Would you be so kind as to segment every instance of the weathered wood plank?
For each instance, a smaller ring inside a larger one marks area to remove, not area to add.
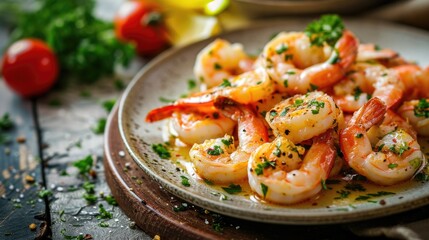
[[[38,194],[41,184],[41,167],[38,155],[38,148],[36,134],[34,126],[31,105],[30,101],[22,99],[14,94],[6,87],[4,82],[0,79],[0,118],[3,114],[8,113],[15,124],[14,128],[3,132],[11,141],[6,144],[0,144],[0,232],[0,239],[28,239],[35,238],[39,233],[42,220],[34,218],[37,216],[41,217],[45,212],[45,205],[42,199],[38,198]],[[35,231],[31,231],[28,226],[32,223],[36,224],[37,228]],[[28,176],[34,177],[34,182],[24,180]],[[15,140],[20,137],[26,141],[23,143],[19,143]]]
[[[44,151],[45,158],[48,168],[47,177],[48,185],[54,192],[54,200],[50,203],[52,218],[53,239],[62,238],[63,234],[74,236],[81,234],[90,234],[96,239],[117,239],[121,238],[132,239],[148,239],[147,235],[140,230],[131,229],[132,222],[118,207],[110,205],[100,197],[99,193],[103,192],[105,196],[111,193],[105,181],[104,170],[101,157],[103,153],[103,136],[94,134],[91,129],[96,125],[98,119],[107,117],[107,113],[102,106],[103,101],[117,98],[122,93],[114,88],[112,80],[105,80],[84,89],[75,88],[53,93],[41,102],[38,107],[40,119],[43,131],[43,139],[48,146]],[[86,180],[78,175],[78,169],[72,166],[73,162],[83,158],[89,154],[96,160],[93,167],[98,177],[89,180],[95,184],[95,190],[99,200],[94,204],[88,204],[83,197],[85,191],[81,186]],[[108,211],[113,212],[113,219],[99,220],[96,216],[99,210],[98,204],[102,203]],[[48,104],[53,101],[61,102],[61,106],[53,107]],[[101,222],[107,223],[110,227],[100,227]],[[77,191],[68,191],[68,189],[77,187]]]

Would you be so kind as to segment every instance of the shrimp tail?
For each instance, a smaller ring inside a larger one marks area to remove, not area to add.
[[[371,99],[361,107],[358,111],[353,114],[353,116],[348,125],[350,126],[353,125],[360,125],[366,130],[377,124],[381,123],[383,121],[387,108],[386,104],[383,101],[376,97],[375,97]]]
[[[334,165],[336,153],[336,150],[334,144],[333,130],[331,129],[320,135],[315,137],[313,140],[313,144],[308,153],[311,157],[313,154],[322,156],[319,164],[322,167],[323,173],[322,179],[326,180],[328,177]]]
[[[174,112],[179,111],[192,111],[204,113],[209,113],[217,111],[213,106],[213,100],[208,100],[204,102],[196,102],[191,98],[189,99],[182,99],[173,104],[168,105],[158,108],[151,110],[147,115],[145,121],[150,123],[162,120],[171,117]]]
[[[343,35],[336,44],[335,47],[338,50],[340,62],[339,60],[338,64],[342,67],[340,68],[344,70],[347,71],[352,65],[355,62],[357,55],[359,43],[358,39],[355,37],[351,31],[347,30],[343,32]]]
[[[250,140],[254,134],[262,135],[260,141],[265,142],[269,140],[268,136],[268,132],[264,122],[266,121],[261,118],[259,114],[255,113],[253,109],[248,105],[244,105],[237,102],[229,98],[225,97],[217,97],[214,101],[214,106],[225,116],[230,118],[235,121],[239,122],[245,122],[248,124],[239,124],[238,132],[246,132]]]

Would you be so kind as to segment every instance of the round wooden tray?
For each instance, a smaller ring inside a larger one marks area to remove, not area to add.
[[[107,182],[111,189],[112,193],[122,210],[145,232],[151,236],[159,235],[163,239],[276,239],[294,237],[301,239],[320,239],[324,238],[351,239],[357,238],[344,225],[323,225],[311,226],[281,225],[253,222],[229,217],[217,214],[185,202],[166,191],[143,171],[138,166],[127,152],[119,133],[117,115],[117,108],[115,108],[108,121],[105,133],[105,159],[104,163]]]

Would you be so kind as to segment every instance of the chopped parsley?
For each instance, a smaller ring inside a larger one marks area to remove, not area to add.
[[[336,49],[335,48],[334,52],[333,56],[332,54],[329,60],[327,61],[331,64],[335,64],[341,61],[338,50]]]
[[[227,79],[223,79],[223,81],[220,86],[223,87],[231,87],[232,86],[230,81]]]
[[[354,94],[353,92],[354,100],[356,101],[358,100],[360,96],[363,92],[361,89],[362,88],[357,87],[355,88],[354,89]]]
[[[231,137],[228,139],[221,139],[221,141],[224,145],[228,147],[229,146],[233,143],[233,138]]]
[[[340,39],[345,28],[341,18],[338,15],[332,14],[330,15],[324,15],[318,20],[314,21],[307,26],[305,30],[306,35],[310,38],[311,44],[317,46],[323,46],[324,42],[331,46],[334,46],[336,42]]]
[[[98,119],[97,123],[92,129],[92,131],[96,134],[103,134],[105,130],[105,127],[107,122],[106,118],[101,118],[99,119]]]
[[[297,107],[301,105],[302,105],[303,101],[304,103],[303,99],[296,99],[294,102],[294,106]]]
[[[222,69],[222,66],[218,63],[214,63],[214,69],[218,70]]]
[[[281,156],[281,152],[280,148],[281,146],[281,142],[279,142],[281,141],[277,142],[275,150],[274,149],[273,153],[276,157],[280,157]]]
[[[399,165],[395,163],[390,163],[389,165],[388,163],[388,168],[393,169],[397,167]]]
[[[102,103],[103,108],[107,111],[106,112],[110,113],[114,106],[116,102],[116,99],[109,99],[111,100],[107,100]]]
[[[104,227],[109,227],[109,224],[106,222],[100,222],[99,225],[101,227],[106,228]]]
[[[97,216],[97,219],[112,219],[113,216],[112,213],[108,212],[101,203],[100,205],[99,203],[99,212]]]
[[[349,196],[351,192],[346,190],[340,190],[335,192],[339,194],[339,196],[334,198],[335,199],[344,199],[349,197],[347,196]]]
[[[118,206],[118,204],[114,197],[110,195],[109,195],[105,197],[105,201],[109,204],[114,206]]]
[[[77,168],[78,168],[80,174],[84,174],[82,175],[89,173],[93,164],[93,159],[91,155],[88,155],[82,159],[79,160],[73,163],[73,166]]]
[[[390,151],[400,156],[406,151],[410,149],[410,147],[404,142],[403,144],[398,147],[394,144],[391,146],[389,148]]]
[[[14,125],[14,124],[10,118],[9,114],[7,113],[5,113],[0,119],[0,130],[7,130],[11,129]]]
[[[288,49],[288,45],[286,45],[283,43],[277,47],[275,51],[276,51],[277,54],[281,54],[287,51]]]
[[[53,192],[51,190],[47,189],[43,189],[38,192],[38,197],[41,198],[49,197],[53,195]]]
[[[289,109],[290,108],[284,108],[280,114],[280,116],[284,116],[288,113]]]
[[[310,90],[313,91],[317,90],[318,88],[318,86],[311,83],[310,84]]]
[[[324,108],[325,104],[324,102],[320,102],[314,99],[313,99],[309,102],[309,106],[314,106],[317,108],[311,110],[312,114],[317,114],[319,113],[321,108]]]
[[[414,158],[416,159],[411,159],[413,160],[409,161],[409,163],[414,169],[418,169],[421,165],[423,161],[422,160],[421,158]]]
[[[227,187],[222,187],[222,189],[226,192],[230,194],[234,194],[239,193],[243,190],[242,189],[240,185],[231,184]]]
[[[366,191],[366,187],[365,189],[361,184],[357,183],[348,183],[345,185],[345,189],[353,191],[358,191],[362,192]]]
[[[264,198],[265,198],[268,191],[268,186],[262,183],[261,184],[261,188]]]
[[[97,202],[98,198],[95,194],[93,194],[85,193],[83,196],[83,197],[89,204],[93,204]]]
[[[288,87],[288,81],[286,78],[283,82],[284,87],[288,88],[286,87]]]
[[[270,167],[275,168],[276,166],[276,161],[268,161],[268,159],[264,159],[265,161],[256,165],[258,166],[254,169],[256,174],[258,175],[262,175],[263,174],[263,170]]]
[[[363,134],[361,133],[359,133],[354,136],[357,138],[362,138],[363,136]]]
[[[288,61],[293,59],[293,55],[291,54],[286,54],[285,57],[285,61]]]
[[[415,105],[414,111],[414,115],[418,117],[422,117],[429,118],[429,103],[426,99],[422,98],[422,100],[421,98],[416,106]]]
[[[193,79],[189,79],[188,82],[188,90],[193,90],[197,85],[195,80]]]
[[[181,183],[183,186],[190,187],[191,186],[189,182],[189,179],[185,176],[180,176],[181,178]]]
[[[368,200],[374,197],[377,197],[390,195],[394,195],[396,193],[384,191],[380,191],[376,193],[369,193],[365,195],[358,196],[355,200],[360,201],[364,200]]]
[[[165,145],[164,145],[160,143],[158,144],[152,144],[152,150],[156,153],[157,153],[160,158],[165,159],[169,159],[171,156],[170,152],[168,150]]]
[[[85,191],[89,194],[94,194],[95,192],[95,185],[87,181],[87,182],[84,183],[83,186],[82,186]]]
[[[215,155],[213,156],[221,155],[223,152],[224,154],[224,152],[220,146],[216,145],[214,145],[213,148],[211,148],[207,149],[207,153],[210,155]]]

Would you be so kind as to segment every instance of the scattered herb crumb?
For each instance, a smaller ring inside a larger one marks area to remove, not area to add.
[[[191,186],[189,182],[189,179],[185,176],[180,176],[181,178],[181,182],[183,186],[190,187]]]
[[[164,159],[168,159],[172,156],[171,155],[166,146],[160,143],[161,144],[152,144],[152,150],[156,153],[157,153],[160,158]]]
[[[101,118],[99,119],[98,119],[97,123],[92,129],[92,131],[96,134],[103,134],[105,130],[105,127],[107,122],[106,118]]]
[[[231,184],[227,187],[222,187],[222,189],[226,192],[230,194],[236,194],[242,192],[242,189],[240,185]]]

